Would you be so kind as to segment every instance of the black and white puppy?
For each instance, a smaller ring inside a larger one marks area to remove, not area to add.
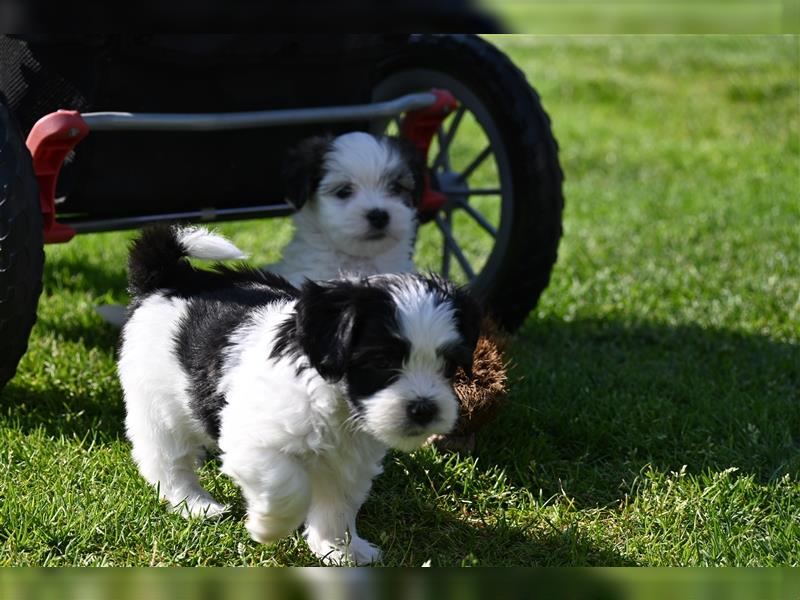
[[[297,284],[307,279],[316,280],[331,279],[343,274],[403,273],[415,271],[412,255],[417,226],[417,208],[423,191],[423,160],[413,145],[406,140],[352,131],[338,137],[316,137],[306,140],[288,152],[284,167],[284,181],[288,201],[298,210],[292,216],[295,227],[294,236],[284,250],[281,262],[265,267]]]
[[[328,561],[367,563],[378,559],[381,551],[357,535],[356,517],[389,446],[406,451],[419,447],[431,434],[446,432],[455,424],[458,408],[450,380],[457,366],[469,369],[478,334],[480,310],[468,293],[443,280],[412,274],[374,276],[305,284],[299,290],[279,276],[245,268],[195,269],[186,258],[235,259],[242,253],[227,240],[198,228],[157,227],[145,230],[132,247],[129,259],[130,315],[123,329],[118,368],[126,405],[126,429],[139,470],[173,508],[188,516],[216,515],[226,510],[200,486],[195,470],[205,448],[219,447],[223,471],[239,485],[247,502],[247,528],[254,540],[265,543],[280,539],[305,523],[304,536],[313,552]]]

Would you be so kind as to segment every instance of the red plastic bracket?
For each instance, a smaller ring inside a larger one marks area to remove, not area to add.
[[[35,124],[28,136],[26,144],[32,156],[34,171],[38,182],[40,202],[43,218],[44,243],[61,243],[69,241],[77,233],[74,229],[56,221],[55,200],[56,183],[63,162],[68,154],[89,132],[88,126],[77,111],[59,110],[43,117]]]
[[[425,108],[411,111],[406,114],[400,126],[400,135],[411,141],[419,150],[427,163],[429,149],[432,140],[444,119],[457,108],[458,102],[449,91],[441,89],[432,89],[431,91],[437,98],[435,103]],[[423,193],[418,209],[421,221],[425,222],[433,218],[438,211],[443,207],[447,200],[447,195],[432,189],[430,182],[430,172],[426,169]]]

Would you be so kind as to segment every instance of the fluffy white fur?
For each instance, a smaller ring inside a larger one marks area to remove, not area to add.
[[[184,227],[181,231],[180,240],[190,256],[200,259],[211,260],[230,260],[245,259],[246,255],[237,247],[231,242],[223,237],[210,233],[207,229],[200,227]]]
[[[389,445],[406,451],[421,445],[432,433],[447,432],[456,423],[457,401],[448,380],[443,376],[444,364],[436,349],[460,339],[453,304],[438,302],[419,280],[399,277],[387,279],[403,335],[411,344],[410,356],[397,380],[364,403],[369,406],[360,418],[355,418],[341,383],[326,382],[314,368],[308,368],[308,357],[287,355],[268,360],[279,324],[294,316],[295,301],[281,301],[256,310],[246,325],[235,331],[227,351],[219,390],[225,397],[218,442],[223,471],[239,485],[247,502],[247,528],[254,540],[265,543],[279,540],[305,523],[304,535],[311,550],[327,562],[338,563],[347,559],[364,564],[379,559],[380,550],[357,535],[356,514],[368,495],[372,479],[381,472],[381,461]],[[216,516],[226,510],[201,487],[195,471],[205,449],[216,445],[190,408],[188,377],[175,351],[175,338],[190,301],[157,291],[141,300],[124,327],[118,370],[125,396],[127,434],[133,445],[133,456],[144,478],[159,489],[161,497],[186,516]],[[230,242],[201,230],[184,230],[185,245],[208,258],[223,258],[240,252]],[[437,404],[439,413],[433,423],[410,432],[405,417],[408,398],[427,397]]]
[[[358,563],[368,563],[380,558],[380,551],[357,535],[356,514],[368,495],[372,479],[381,472],[381,461],[388,447],[353,422],[341,389],[324,381],[314,370],[297,377],[298,360],[288,359],[274,361],[265,370],[263,349],[272,347],[275,327],[292,314],[292,304],[287,304],[266,310],[242,335],[230,357],[230,368],[221,386],[228,402],[222,413],[222,426],[219,444],[222,455],[222,470],[241,487],[248,506],[247,528],[254,540],[264,543],[275,541],[289,534],[305,522],[305,536],[311,550],[320,557],[335,564],[349,558]]]
[[[329,279],[348,273],[368,274],[414,272],[415,268],[412,257],[417,224],[416,209],[393,194],[387,174],[404,170],[403,156],[395,151],[389,140],[360,132],[354,132],[339,136],[334,140],[323,164],[324,174],[312,199],[304,204],[292,217],[295,228],[294,236],[283,251],[282,260],[264,268],[281,275],[297,285],[307,278],[313,280]],[[365,215],[373,209],[385,210],[390,218],[383,237],[371,239],[373,232]],[[355,195],[343,201],[334,194],[338,185],[351,184]],[[405,186],[414,186],[406,174]]]

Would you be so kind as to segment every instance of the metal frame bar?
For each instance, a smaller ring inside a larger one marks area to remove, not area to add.
[[[197,222],[220,222],[228,220],[233,220],[285,216],[291,214],[294,210],[291,205],[283,203],[274,205],[261,205],[249,207],[241,207],[225,209],[209,209],[192,211],[122,217],[113,217],[106,219],[82,220],[78,217],[65,217],[59,218],[60,222],[72,228],[78,233],[91,233],[122,230],[140,227],[148,224],[160,222],[188,221]]]
[[[437,95],[428,92],[410,94],[388,101],[359,105],[256,111],[228,113],[150,113],[104,112],[84,113],[80,115],[92,131],[154,130],[171,131],[209,131],[306,124],[324,122],[346,122],[395,116],[411,110],[417,110],[429,107],[437,102]]]
[[[168,221],[218,221],[285,216],[295,211],[286,203],[217,209],[213,208],[171,213],[88,219],[84,216],[61,216],[55,221],[55,182],[65,156],[89,131],[195,131],[199,132],[307,124],[358,121],[393,117],[413,111],[437,111],[438,106],[447,104],[449,94],[443,99],[441,90],[409,94],[386,101],[360,105],[220,113],[149,113],[105,112],[83,113],[61,110],[45,115],[33,128],[27,142],[33,156],[35,169],[42,193],[42,206],[50,208],[50,223],[44,227],[46,243],[66,242],[76,234],[129,229],[152,223]]]

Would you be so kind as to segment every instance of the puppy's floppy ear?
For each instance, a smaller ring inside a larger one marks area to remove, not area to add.
[[[307,280],[301,288],[301,296],[296,306],[296,325],[297,341],[313,367],[327,380],[338,381],[344,375],[347,358],[355,327],[356,307],[351,301],[348,290],[353,285],[346,281],[318,283]]]
[[[464,371],[468,378],[472,378],[473,373],[472,369],[473,363],[473,355],[475,350],[475,346],[469,346],[466,344],[458,344],[458,345],[450,349],[448,353],[448,357],[456,367],[461,367]]]
[[[285,188],[285,196],[288,202],[298,210],[303,206],[315,192],[323,176],[323,165],[326,154],[330,151],[333,137],[328,135],[308,138],[289,150],[283,163],[282,176]]]
[[[466,286],[459,286],[437,275],[432,275],[428,279],[430,285],[436,288],[445,296],[449,296],[454,307],[458,330],[464,342],[473,351],[479,338],[483,312],[482,308]]]
[[[480,306],[466,287],[456,287],[453,293],[453,301],[456,308],[456,317],[459,331],[466,344],[473,350],[476,347],[480,333],[480,326],[483,312]]]
[[[405,138],[390,138],[403,159],[404,163],[408,166],[412,175],[414,183],[414,187],[412,197],[414,207],[418,206],[421,200],[424,189],[424,179],[426,167],[424,158],[421,152],[413,142]]]
[[[452,295],[458,329],[464,341],[460,351],[454,355],[457,366],[461,366],[468,377],[472,377],[473,356],[480,334],[480,329],[482,318],[482,309],[466,287],[460,287],[452,286]]]
[[[359,281],[335,280],[319,283],[308,281],[302,286],[301,295],[296,307],[296,329],[297,341],[313,367],[328,381],[338,381],[345,375],[355,339],[359,335],[362,323],[369,314],[377,312],[383,314],[389,309],[390,299],[384,290],[369,287]]]

